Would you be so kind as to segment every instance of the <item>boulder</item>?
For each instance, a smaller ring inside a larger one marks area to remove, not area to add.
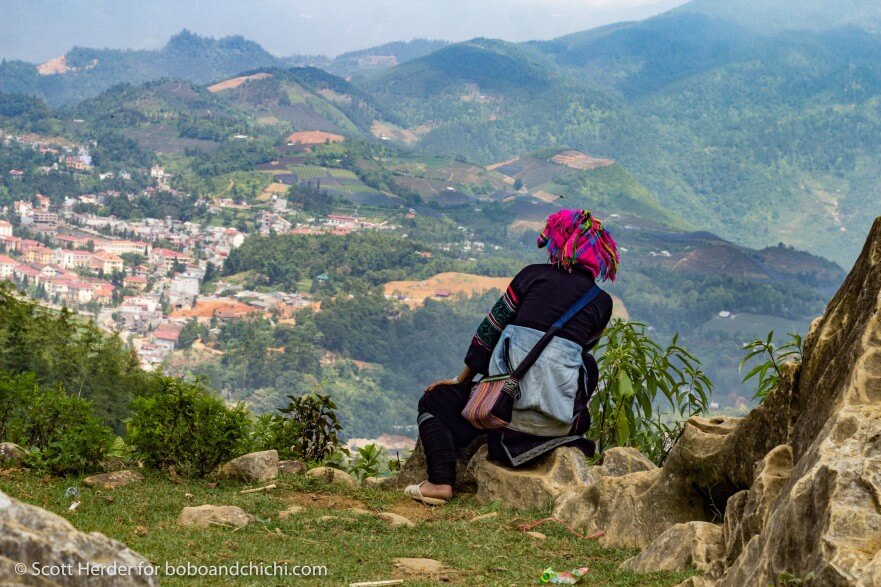
[[[511,468],[487,460],[487,447],[483,446],[475,454],[468,466],[468,472],[477,484],[476,504],[484,504],[499,500],[503,507],[520,509],[545,508],[565,489],[575,487],[583,487],[599,479],[603,475],[597,468],[589,465],[585,456],[579,449],[572,447],[560,447],[524,466]]]
[[[84,485],[95,488],[109,489],[113,489],[126,486],[144,479],[143,475],[135,471],[129,470],[118,471],[90,476],[83,479],[82,481]]]
[[[255,482],[260,483],[277,478],[279,470],[278,454],[276,450],[268,450],[248,454],[238,457],[222,465],[214,472],[214,476],[219,479],[233,479],[248,482]]]
[[[693,568],[704,572],[709,571],[713,562],[721,555],[723,546],[722,527],[716,524],[704,522],[690,522],[672,525],[636,556],[622,563],[620,568],[642,573],[663,571],[668,572],[676,572]]]
[[[49,585],[78,586],[86,583],[82,575],[43,577],[19,576],[15,571],[15,565],[21,563],[29,567],[36,562],[42,565],[72,565],[71,569],[78,569],[80,565],[99,565],[125,567],[133,570],[131,576],[113,576],[95,573],[89,579],[88,584],[101,587],[126,586],[156,586],[158,582],[155,576],[136,572],[150,565],[149,561],[123,544],[96,532],[88,533],[80,532],[65,519],[40,508],[17,501],[0,491],[0,585]]]
[[[255,519],[253,515],[248,514],[236,506],[219,506],[206,504],[199,506],[183,508],[178,518],[178,524],[182,526],[206,528],[214,525],[240,527],[246,526]]]
[[[0,445],[0,465],[5,466],[14,466],[19,464],[28,454],[26,450],[17,444],[10,442],[2,442]]]
[[[307,477],[319,480],[325,483],[337,483],[352,487],[358,487],[359,483],[354,477],[344,471],[330,467],[322,466],[311,469],[306,473]]]
[[[302,461],[296,460],[283,460],[278,462],[278,473],[284,475],[305,473],[306,465]]]

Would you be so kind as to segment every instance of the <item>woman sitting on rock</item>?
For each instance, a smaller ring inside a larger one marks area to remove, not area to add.
[[[405,494],[431,505],[442,504],[453,495],[457,451],[471,444],[484,430],[477,429],[463,414],[477,374],[493,376],[511,373],[548,330],[569,310],[578,310],[550,341],[520,381],[520,394],[514,403],[510,424],[500,430],[487,432],[489,459],[511,466],[519,466],[560,446],[576,446],[590,456],[594,453],[594,443],[582,437],[590,427],[588,401],[598,381],[597,365],[590,353],[611,318],[613,302],[609,294],[594,288],[596,279],[614,281],[619,259],[615,240],[587,210],[562,210],[550,216],[538,240],[538,246],[548,248],[549,263],[528,266],[520,271],[480,325],[465,358],[465,366],[457,378],[432,383],[425,392],[418,404],[418,426],[428,468],[428,480],[405,488]],[[591,300],[580,311],[576,303],[583,298]]]

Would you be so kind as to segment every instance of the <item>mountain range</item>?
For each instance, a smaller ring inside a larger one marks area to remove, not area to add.
[[[863,0],[784,2],[697,0],[645,21],[616,24],[551,40],[517,44],[480,38],[456,44],[423,41],[385,46],[336,58],[276,58],[241,36],[213,41],[183,31],[158,52],[73,49],[60,63],[37,65],[6,61],[0,67],[4,91],[37,95],[55,106],[95,95],[115,83],[172,78],[202,83],[222,81],[232,75],[311,64],[329,72],[321,84],[344,84],[359,95],[360,114],[342,112],[351,126],[336,118],[337,130],[399,141],[403,146],[487,165],[538,149],[569,147],[620,162],[673,215],[696,227],[753,247],[784,242],[848,265],[856,256],[861,239],[881,202],[881,5]],[[353,102],[308,92],[330,108],[319,116],[334,118],[331,112]],[[335,72],[350,78],[350,84],[329,74]],[[312,111],[325,108],[310,101]]]

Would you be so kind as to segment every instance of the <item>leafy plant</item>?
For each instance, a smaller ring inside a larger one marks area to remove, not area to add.
[[[663,461],[684,420],[693,415],[706,412],[713,384],[700,368],[701,362],[678,343],[678,335],[674,336],[671,343],[665,348],[647,336],[643,323],[617,320],[608,328],[598,347],[599,386],[590,403],[591,416],[600,451],[612,446],[632,446],[640,449],[659,462]],[[667,403],[670,411],[663,412],[655,404],[659,397]]]
[[[349,472],[353,474],[360,480],[378,475],[380,466],[380,458],[383,452],[382,448],[373,444],[368,445],[357,449],[357,454],[356,459]]]
[[[110,429],[102,424],[94,415],[92,402],[68,395],[62,386],[47,388],[36,385],[32,376],[27,375],[12,378],[30,386],[30,393],[21,405],[22,410],[15,430],[11,430],[9,439],[29,448],[29,453],[24,462],[32,467],[48,471],[58,475],[82,474],[97,469],[112,445],[113,437]]]
[[[743,383],[755,378],[757,387],[754,397],[763,400],[778,386],[781,375],[780,369],[782,364],[788,362],[801,363],[803,348],[803,340],[801,336],[794,333],[789,333],[787,342],[777,347],[773,341],[775,331],[771,331],[764,340],[760,338],[744,345],[743,349],[748,352],[738,367],[742,372],[745,366],[755,359],[765,359],[755,365],[743,376]]]
[[[296,444],[298,451],[304,460],[314,462],[320,462],[333,453],[338,443],[338,432],[342,429],[335,412],[337,406],[329,396],[317,394],[309,394],[297,397],[292,395],[287,396],[290,401],[287,407],[278,410],[289,420],[300,426],[299,438]]]
[[[161,378],[160,389],[153,395],[134,399],[131,417],[127,421],[129,444],[133,447],[135,456],[143,460],[147,466],[163,469],[173,466],[177,472],[185,475],[204,476],[214,470],[218,465],[240,453],[248,444],[250,423],[244,406],[229,407],[200,387],[171,378]]]
[[[252,436],[253,450],[268,450],[273,449],[277,450],[280,457],[285,459],[301,457],[300,448],[304,424],[291,418],[286,418],[278,414],[262,414],[254,421]]]

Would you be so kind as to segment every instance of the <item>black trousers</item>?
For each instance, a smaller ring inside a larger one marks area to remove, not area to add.
[[[429,481],[434,484],[453,485],[455,481],[456,457],[458,451],[470,445],[476,437],[484,432],[476,428],[460,414],[466,404],[473,384],[469,382],[452,385],[443,385],[424,393],[418,404],[418,418],[419,434],[425,454]]]

